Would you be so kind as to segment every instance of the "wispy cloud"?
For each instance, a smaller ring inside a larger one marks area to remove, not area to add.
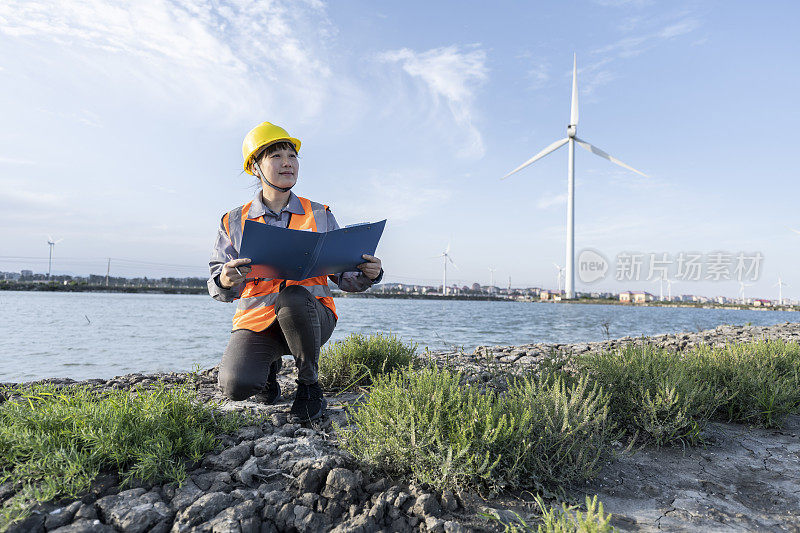
[[[612,43],[596,48],[590,52],[598,59],[578,69],[581,80],[581,93],[591,95],[599,88],[618,78],[612,66],[616,60],[635,57],[664,42],[693,32],[700,27],[700,21],[691,15],[683,14],[677,19],[666,23],[662,20],[657,27],[653,28],[654,22],[644,17],[629,17],[620,28],[628,34],[639,28],[638,34],[625,36]],[[650,26],[650,30],[640,29],[646,26]]]
[[[559,206],[565,204],[567,200],[567,193],[561,194],[554,194],[546,195],[542,197],[538,200],[536,205],[538,209],[547,209],[554,206]]]
[[[66,51],[73,50],[88,67],[97,69],[96,75],[118,78],[122,75],[171,100],[198,100],[242,113],[260,106],[269,108],[292,97],[304,104],[298,107],[311,117],[320,111],[329,92],[333,76],[327,58],[326,42],[333,33],[322,3],[314,1],[259,0],[252,2],[220,2],[212,0],[141,0],[133,4],[122,0],[88,0],[64,3],[53,0],[10,0],[0,4],[0,33],[17,39],[51,43]]]
[[[466,130],[468,137],[466,145],[461,151],[461,155],[482,157],[484,153],[483,139],[479,130],[475,125],[475,115],[474,102],[477,90],[488,79],[488,70],[486,66],[486,52],[477,46],[461,49],[455,45],[418,52],[405,48],[381,53],[378,58],[386,63],[398,63],[406,73],[413,78],[420,80],[435,101],[445,103],[452,117],[458,125]]]
[[[371,178],[367,187],[361,191],[357,199],[343,199],[337,203],[337,211],[356,221],[375,220],[386,218],[391,220],[395,224],[407,222],[443,205],[451,198],[452,194],[450,190],[442,187],[432,187],[426,184],[437,180],[425,180],[418,182],[409,178],[406,173],[395,172],[384,176]],[[412,174],[420,175],[419,171]]]

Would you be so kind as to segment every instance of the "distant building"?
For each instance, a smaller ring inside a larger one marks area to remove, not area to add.
[[[630,303],[632,300],[632,293],[628,291],[624,291],[624,292],[619,293],[619,301],[621,302]]]
[[[33,272],[30,270],[21,270],[20,274],[22,279],[28,279],[33,277]]]
[[[634,303],[644,303],[654,301],[655,299],[653,295],[645,291],[638,291],[631,294]]]

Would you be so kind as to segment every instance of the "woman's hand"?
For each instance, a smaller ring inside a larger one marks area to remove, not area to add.
[[[363,254],[362,258],[366,260],[367,262],[358,265],[357,268],[363,273],[371,280],[375,279],[379,276],[382,266],[380,259],[371,255]]]
[[[232,260],[224,264],[219,278],[220,286],[224,289],[229,289],[241,283],[245,279],[246,275],[250,272],[252,267],[248,266],[244,266],[252,261],[248,258],[242,258],[238,259]]]

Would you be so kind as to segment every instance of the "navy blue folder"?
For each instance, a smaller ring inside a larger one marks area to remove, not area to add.
[[[374,255],[385,225],[386,220],[374,223],[368,223],[351,226],[328,232],[305,231],[281,228],[254,221],[246,220],[239,257],[251,259],[251,264],[265,267],[267,275],[272,278],[296,280],[348,271],[357,271],[356,266],[365,262],[361,254]]]

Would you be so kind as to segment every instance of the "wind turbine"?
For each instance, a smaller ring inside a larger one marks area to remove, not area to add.
[[[668,300],[671,301],[672,301],[671,296],[671,284],[674,283],[679,283],[675,280],[671,280],[667,278],[665,278],[664,281],[666,281],[668,289]]]
[[[782,290],[783,286],[787,286],[788,287],[789,285],[783,282],[781,277],[779,274],[778,278],[778,282],[774,285],[772,286],[778,286],[779,288],[779,306],[783,306]]]
[[[59,239],[57,242],[53,240],[52,236],[48,235],[49,254],[48,269],[48,280],[51,275],[51,270],[53,250],[55,245],[56,244],[63,241],[63,239]]]
[[[576,142],[583,148],[620,166],[646,177],[647,175],[631,167],[600,149],[581,139],[576,137],[578,118],[578,100],[577,77],[576,55],[574,55],[570,120],[567,129],[567,137],[554,142],[502,178],[503,180],[568,143],[569,152],[568,161],[568,188],[567,221],[566,262],[566,298],[571,299],[575,296],[574,285],[574,189],[574,147]]]
[[[752,286],[752,284],[746,284],[740,281],[739,283],[740,287],[740,291],[739,289],[741,303],[744,304],[745,302],[744,292],[744,288],[747,287]]]
[[[497,269],[489,268],[488,269],[490,272],[490,279],[489,294],[492,294],[494,285],[494,273],[495,273]]]
[[[564,268],[559,265],[555,263],[553,263],[557,270],[557,285],[559,293],[561,292],[562,288],[562,282],[564,278]]]
[[[456,268],[458,268],[452,259],[449,254],[450,250],[450,243],[448,243],[445,251],[440,255],[435,257],[443,257],[443,290],[442,294],[443,296],[447,294],[447,286],[446,282],[447,278],[447,265],[448,261]]]

